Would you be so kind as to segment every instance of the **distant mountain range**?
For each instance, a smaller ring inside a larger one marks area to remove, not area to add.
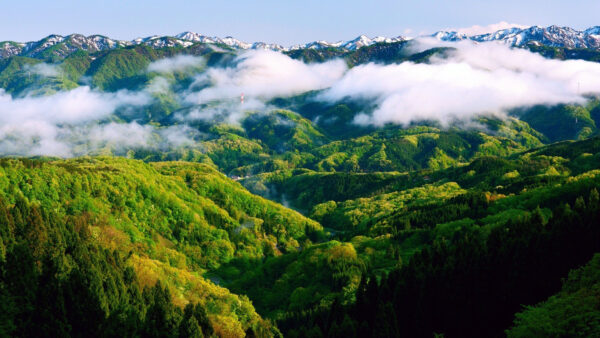
[[[439,31],[431,36],[442,41],[451,41],[470,40],[478,42],[496,41],[500,41],[512,46],[522,46],[530,44],[537,45],[543,45],[553,47],[580,48],[587,48],[600,49],[600,26],[592,27],[582,31],[579,31],[569,27],[561,27],[554,25],[553,26],[545,27],[534,26],[526,28],[509,28],[486,34],[469,36],[464,34],[460,34],[454,31]]]
[[[211,44],[236,49],[265,49],[279,51],[289,51],[307,49],[335,49],[345,51],[351,51],[378,43],[394,43],[412,39],[401,36],[390,38],[380,36],[373,38],[362,35],[352,40],[335,42],[317,41],[286,47],[276,44],[260,42],[249,43],[241,41],[229,36],[224,38],[207,36],[191,32],[185,32],[172,36],[153,36],[135,39],[130,41],[113,39],[100,35],[85,36],[80,34],[72,34],[67,36],[51,35],[37,41],[23,43],[10,41],[0,42],[0,58],[5,58],[16,55],[37,58],[45,58],[49,56],[64,57],[76,51],[81,50],[88,52],[94,52],[136,45],[146,45],[153,48],[176,47],[188,47],[197,43]],[[486,34],[476,35],[468,35],[454,31],[441,31],[423,37],[429,37],[444,41],[452,41],[471,40],[476,42],[499,41],[511,46],[522,46],[531,45],[555,47],[600,49],[600,26],[591,27],[583,31],[579,31],[569,27],[561,27],[553,25],[548,27],[509,28]]]

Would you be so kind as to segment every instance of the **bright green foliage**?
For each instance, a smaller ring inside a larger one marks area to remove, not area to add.
[[[560,289],[560,278],[566,275],[568,271],[586,262],[592,254],[600,249],[599,206],[597,202],[598,171],[572,179],[568,187],[555,187],[564,204],[551,200],[549,214],[536,207],[528,215],[515,219],[505,219],[492,227],[478,226],[471,222],[455,223],[451,226],[458,230],[450,237],[444,235],[425,245],[413,255],[407,263],[381,277],[363,275],[356,294],[356,303],[343,307],[337,305],[290,314],[278,322],[278,326],[289,336],[299,336],[301,332],[326,331],[339,331],[342,324],[359,328],[359,337],[399,336],[427,336],[441,333],[447,336],[497,336],[508,326],[514,315],[524,304],[534,304]],[[598,328],[597,257],[589,267],[572,273],[561,294],[536,308],[528,310],[517,317],[517,326],[507,333],[522,336],[595,336]],[[553,192],[537,191],[538,198],[552,198]],[[402,242],[402,236],[395,238]]]
[[[333,205],[329,202],[325,205],[320,204],[314,207],[311,217],[319,221],[326,226],[341,230],[353,230],[363,233],[368,233],[368,228],[367,224],[371,221],[398,210],[420,208],[437,204],[442,203],[446,200],[461,194],[466,193],[455,182],[438,185],[434,185],[428,184],[421,187],[385,194],[379,194],[374,197],[368,198],[361,198],[338,203]],[[384,226],[383,224],[370,225],[378,227]],[[358,226],[360,230],[356,229]]]
[[[99,88],[108,90],[126,87],[129,88],[137,86],[145,81],[144,71],[152,60],[158,59],[159,55],[156,51],[148,47],[139,47],[132,49],[121,49],[107,52],[92,62],[85,75],[92,76],[92,84]]]
[[[352,199],[354,195],[348,195],[348,188],[341,187],[342,191],[336,186],[314,184],[305,180],[326,175],[322,172],[344,172],[335,177],[354,177],[346,179],[352,181],[351,189],[361,190],[363,186],[375,193],[380,185],[372,185],[374,179],[378,180],[376,172],[408,171],[425,168],[435,170],[456,167],[475,159],[486,156],[507,156],[542,144],[538,138],[542,136],[530,129],[525,123],[514,120],[506,123],[496,120],[481,120],[495,127],[498,136],[491,136],[475,131],[468,132],[456,130],[443,131],[432,127],[416,127],[409,129],[389,128],[360,137],[331,142],[303,153],[298,153],[296,157],[288,156],[281,159],[294,159],[285,161],[279,166],[254,166],[252,171],[271,171],[279,169],[303,167],[320,172],[312,174],[306,171],[280,172],[252,177],[243,181],[244,185],[252,191],[272,198],[272,192],[267,187],[272,186],[280,196],[284,195],[291,200],[292,204],[302,210],[309,210],[316,204],[330,200]],[[375,175],[355,176],[354,172],[369,172]],[[402,186],[406,186],[407,182],[396,182]],[[403,175],[406,180],[412,179],[409,175]],[[362,179],[367,179],[363,184]]]
[[[540,106],[529,109],[519,114],[520,118],[532,127],[546,136],[552,142],[570,139],[582,139],[591,135],[597,128],[595,121],[591,118],[589,107],[581,106],[560,105],[552,107]]]
[[[207,154],[216,165],[224,171],[228,172],[236,168],[268,158],[268,154],[261,144],[234,133],[219,131],[219,137],[215,139],[201,142]]]
[[[57,75],[48,76],[38,73],[35,68],[36,65],[44,65],[40,60],[26,57],[13,57],[0,60],[0,87],[5,89],[9,93],[15,95],[42,95],[53,94],[59,91],[73,89],[78,85],[71,79],[62,75],[60,66],[56,65],[45,65],[50,67],[56,67]]]
[[[569,158],[578,159],[581,153],[594,155],[600,153],[600,147],[597,138],[579,142],[558,144],[507,159],[496,157],[481,157],[466,166],[431,172],[405,174],[391,173],[355,174],[338,173],[334,174],[286,171],[275,173],[272,181],[291,185],[286,192],[302,192],[302,196],[323,199],[320,191],[336,199],[316,205],[312,210],[311,217],[321,222],[332,237],[351,242],[367,270],[379,276],[412,260],[413,255],[436,242],[453,242],[466,232],[478,230],[483,238],[512,222],[534,219],[543,225],[548,224],[556,214],[555,208],[566,200],[576,201],[574,208],[581,210],[588,204],[575,197],[590,194],[590,200],[598,200],[597,191],[589,188],[600,185],[600,162],[588,163],[585,169],[596,169],[577,175],[582,170],[578,162],[574,163]],[[266,288],[277,289],[277,299],[287,299],[294,294],[295,301],[311,299],[301,292],[317,297],[305,305],[312,308],[326,308],[332,301],[319,288],[320,283],[312,271],[317,271],[319,277],[326,272],[314,267],[298,270],[296,268],[319,260],[309,258],[310,249],[302,253],[273,258],[254,269],[235,261],[218,272],[226,279],[234,281],[227,285],[240,292],[245,289],[258,290],[247,293],[261,311],[267,311],[271,316],[286,317],[300,311],[286,303],[267,302],[267,291],[262,289],[267,279]],[[543,175],[551,163],[562,175],[550,177]],[[303,280],[300,290],[289,286],[296,280]],[[333,289],[339,299],[348,299]],[[562,153],[566,158],[548,155]],[[344,200],[343,195],[359,197]],[[301,276],[309,276],[305,281]]]
[[[289,240],[306,240],[306,233],[320,230],[318,224],[274,203],[252,195],[239,185],[229,180],[209,166],[198,164],[170,163],[157,163],[153,166],[141,162],[114,158],[98,158],[63,161],[33,162],[34,168],[27,168],[23,161],[3,160],[0,179],[1,192],[13,203],[15,196],[23,196],[26,200],[39,202],[42,207],[74,215],[85,213],[98,220],[98,232],[104,232],[103,225],[125,234],[125,238],[115,239],[115,246],[141,247],[153,257],[167,262],[178,259],[179,252],[172,252],[171,247],[188,254],[181,264],[202,267],[214,267],[236,256],[262,257],[263,243],[285,245]]]
[[[237,335],[258,324],[260,319],[247,299],[238,297],[198,276],[205,269],[215,268],[235,257],[257,259],[274,252],[264,252],[264,248],[279,245],[282,251],[296,251],[299,241],[310,243],[307,233],[319,231],[320,225],[290,210],[251,194],[207,165],[178,163],[159,163],[152,165],[137,161],[115,158],[84,158],[64,161],[19,160],[3,159],[0,165],[0,194],[8,205],[36,205],[39,209],[56,214],[59,219],[73,217],[77,219],[97,244],[119,253],[128,259],[122,264],[132,267],[139,278],[139,287],[151,286],[161,280],[170,290],[169,302],[182,306],[191,301],[200,302],[206,307],[212,325],[221,332]],[[15,217],[28,220],[28,232],[25,237],[28,242],[55,245],[53,238],[43,216],[36,209],[26,214],[22,212]],[[158,308],[152,323],[170,332],[175,329],[174,319],[168,319]],[[5,242],[14,236],[10,226],[2,235],[3,257],[8,257]],[[33,257],[43,258],[47,253],[45,245],[31,249]]]
[[[163,148],[161,131],[179,125],[190,110],[219,108],[221,101],[193,107],[180,98],[207,67],[232,65],[235,54],[226,46],[198,45],[170,48],[130,47],[100,52],[74,52],[70,39],[44,52],[0,60],[0,87],[13,97],[48,94],[89,84],[94,91],[145,90],[152,102],[136,110],[121,109],[101,122],[134,122],[154,127],[153,147],[124,149],[108,141],[90,155],[120,155],[128,158],[94,156],[71,159],[0,159],[0,314],[0,336],[97,336],[100,332],[105,336],[276,337],[280,332],[264,317],[274,320],[287,336],[375,337],[392,336],[499,336],[522,307],[508,335],[598,335],[598,256],[585,268],[574,271],[559,293],[559,279],[585,262],[597,251],[600,173],[599,100],[591,97],[586,104],[528,108],[511,112],[519,118],[476,117],[472,127],[423,122],[405,127],[389,125],[379,128],[354,124],[355,114],[373,112],[374,103],[346,99],[334,104],[317,101],[318,91],[270,101],[271,111],[246,111],[229,118],[215,115],[214,120],[185,121],[187,141],[179,146]],[[405,43],[377,44],[346,53],[333,48],[292,51],[287,54],[312,63],[342,56],[350,66],[371,62],[429,62],[432,57],[446,57],[451,49],[437,48],[413,54]],[[148,72],[150,62],[181,54],[204,56],[181,71]],[[540,48],[539,53],[556,58],[575,58],[576,51]],[[43,76],[31,71],[39,66],[55,68],[57,74]],[[74,147],[75,154],[87,155],[88,143]],[[296,208],[309,217],[264,198]],[[597,54],[581,51],[581,57],[596,58]]]
[[[205,295],[194,305],[188,304],[187,308],[194,308],[191,316],[176,306],[177,302],[167,287],[158,281],[152,286],[144,286],[145,282],[136,276],[137,265],[131,262],[131,253],[109,249],[89,231],[95,222],[88,214],[64,215],[60,211],[44,208],[39,201],[28,203],[20,194],[14,204],[9,204],[4,197],[0,198],[0,231],[4,252],[0,265],[0,302],[3,312],[0,321],[0,336],[144,336],[177,337],[179,332],[186,330],[190,317],[194,318],[202,332],[215,333],[221,336],[243,336],[245,330],[256,327],[277,334],[276,330],[256,314],[248,301],[230,294],[222,288],[219,293],[209,288],[197,288],[194,292]],[[237,314],[227,307],[229,301],[238,308]]]
[[[268,147],[278,152],[283,152],[291,150],[295,150],[302,151],[314,148],[326,142],[327,138],[318,130],[313,125],[310,121],[291,111],[281,110],[277,110],[267,115],[261,115],[257,114],[251,115],[243,121],[243,125],[249,137],[254,139],[258,139],[265,143]]]
[[[88,53],[82,51],[78,51],[73,53],[63,60],[61,64],[61,70],[64,76],[70,80],[74,82],[79,82],[80,79],[90,66],[92,61],[92,59]]]
[[[237,276],[230,273],[229,278],[236,278],[235,282],[226,285],[233,291],[247,294],[261,313],[269,314],[270,317],[276,318],[286,311],[299,311],[321,305],[329,305],[336,297],[341,297],[347,302],[352,301],[361,275],[365,270],[367,262],[357,251],[352,244],[331,241],[326,243],[305,248],[300,252],[271,258],[255,269],[249,266],[249,271],[239,272]],[[244,268],[239,263],[237,268]]]
[[[408,175],[395,172],[384,172],[368,173],[322,172],[302,171],[298,170],[296,171],[280,171],[264,175],[259,175],[244,180],[243,184],[247,187],[253,184],[258,184],[262,181],[266,181],[275,186],[284,194],[289,198],[293,198],[294,205],[302,209],[309,210],[315,205],[327,201],[341,201],[362,196],[368,196],[372,194],[384,192],[387,187],[399,181],[404,181],[409,179]]]
[[[27,67],[40,63],[39,60],[23,57],[11,57],[11,58],[0,60],[0,86],[9,92],[22,90],[32,84],[31,74],[26,71]]]

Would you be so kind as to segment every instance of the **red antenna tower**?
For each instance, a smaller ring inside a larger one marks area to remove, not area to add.
[[[243,104],[244,102],[244,93],[241,93],[240,99],[240,103]]]

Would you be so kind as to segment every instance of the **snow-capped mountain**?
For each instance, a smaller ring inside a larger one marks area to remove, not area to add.
[[[364,35],[362,35],[354,39],[343,43],[342,42],[341,47],[350,50],[354,50],[377,43],[391,43],[403,41],[406,39],[400,36],[393,38],[388,38],[380,36],[371,39]]]
[[[469,38],[466,34],[455,32],[457,31],[439,31],[435,33],[430,36],[434,38],[441,41],[450,41],[452,42],[464,40]]]
[[[186,47],[190,46],[194,44],[194,42],[180,39],[172,37],[163,36],[163,37],[156,36],[152,36],[152,37],[140,39],[133,40],[134,44],[141,44],[149,46],[155,48],[176,47],[177,46]]]
[[[153,48],[176,47],[188,47],[196,43],[210,44],[227,46],[233,49],[262,49],[278,51],[287,51],[303,49],[319,49],[334,48],[346,51],[352,51],[378,43],[393,43],[408,40],[401,36],[390,38],[380,36],[372,38],[362,35],[354,39],[346,41],[330,42],[321,40],[292,46],[287,48],[277,44],[261,42],[247,43],[229,36],[224,38],[207,36],[192,32],[185,32],[172,36],[152,36],[140,38],[129,41],[112,39],[101,35],[86,36],[79,34],[72,34],[67,36],[51,35],[37,41],[22,43],[10,41],[0,42],[0,58],[5,58],[16,55],[38,58],[50,58],[54,57],[63,58],[78,50],[94,52],[135,45],[146,45]],[[443,41],[453,41],[470,40],[478,42],[495,41],[518,47],[532,44],[555,47],[600,49],[600,26],[592,27],[582,31],[567,27],[552,26],[546,27],[533,26],[526,28],[509,28],[486,34],[478,35],[468,35],[454,31],[440,31],[428,36]]]
[[[441,31],[430,36],[442,41],[451,41],[470,40],[478,42],[495,41],[499,41],[512,46],[524,46],[529,44],[542,45],[553,47],[580,48],[585,48],[600,49],[600,26],[593,27],[582,31],[579,31],[569,27],[561,27],[554,25],[553,26],[545,27],[534,26],[526,28],[510,28],[486,34],[470,36],[451,31]]]
[[[361,35],[356,38],[352,40],[346,41],[340,41],[333,43],[321,40],[292,46],[287,50],[310,49],[339,48],[347,50],[355,50],[363,47],[372,45],[376,43],[391,43],[403,41],[406,39],[400,36],[394,38],[390,38],[379,36],[373,38],[369,38],[365,35]]]
[[[283,51],[288,50],[282,46],[278,44],[272,44],[261,42],[256,42],[252,44],[250,48],[253,49],[260,49],[278,51]]]
[[[319,41],[315,41],[304,44],[300,44],[294,45],[288,48],[289,50],[310,49],[318,49],[335,48],[339,47],[341,44],[341,42],[333,43],[328,42],[323,40],[317,40]]]
[[[372,39],[362,35],[352,40],[332,43],[325,41],[315,41],[286,48],[278,44],[259,42],[249,43],[241,41],[230,36],[224,38],[207,36],[192,32],[184,32],[173,36],[153,36],[137,38],[130,41],[120,40],[115,40],[99,35],[85,36],[78,34],[74,34],[66,36],[51,35],[38,41],[23,43],[10,41],[0,42],[0,59],[16,55],[35,57],[48,57],[43,54],[47,51],[58,57],[65,57],[77,50],[93,52],[134,45],[145,45],[155,48],[174,47],[178,46],[187,47],[195,43],[218,44],[228,46],[234,49],[262,49],[278,51],[284,51],[300,49],[312,49],[339,48],[351,51],[377,43],[389,43],[403,41],[403,37],[388,38],[379,36]]]
[[[120,47],[126,46],[131,44],[131,42],[115,40],[99,35],[92,35],[87,37],[80,34],[73,34],[65,37],[58,35],[51,35],[40,40],[26,43],[4,42],[0,42],[0,57],[4,58],[14,55],[19,55],[33,57],[43,57],[45,53],[51,49],[52,54],[60,57],[64,57],[78,50],[93,52]]]
[[[197,33],[191,32],[186,32],[176,35],[175,37],[181,40],[196,43],[203,43],[222,44],[227,45],[233,48],[240,49],[248,49],[252,48],[253,44],[244,42],[236,39],[230,36],[224,38],[214,37],[205,36]],[[260,43],[266,45],[268,44]]]

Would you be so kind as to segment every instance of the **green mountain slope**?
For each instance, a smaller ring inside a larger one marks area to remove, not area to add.
[[[284,196],[295,207],[308,211],[316,204],[330,200],[340,201],[351,198],[360,191],[364,190],[360,197],[382,192],[381,177],[377,172],[387,172],[384,176],[397,175],[398,187],[412,185],[408,181],[413,179],[406,172],[425,169],[432,170],[461,166],[477,158],[487,156],[505,156],[541,145],[543,136],[530,128],[526,123],[516,120],[506,122],[490,119],[480,119],[496,130],[489,134],[477,130],[465,131],[458,129],[443,130],[432,127],[415,127],[407,129],[391,127],[360,137],[331,142],[287,158],[283,157],[284,164],[275,168],[281,170],[245,178],[242,183],[252,191],[282,201]],[[296,167],[310,170],[284,170]],[[270,171],[255,166],[256,171]],[[328,173],[337,172],[336,176]],[[355,175],[362,172],[366,175]]]
[[[541,106],[536,107],[517,113],[520,119],[528,123],[531,127],[545,135],[551,142],[573,139],[583,139],[592,135],[597,132],[597,125],[591,112],[599,105],[599,100],[595,99],[584,106],[560,105],[551,107]]]
[[[480,158],[466,166],[425,173],[429,180],[423,181],[413,178],[414,188],[394,190],[395,181],[387,188],[392,192],[341,202],[328,202],[315,207],[311,215],[328,227],[338,227],[330,233],[337,238],[353,241],[364,236],[380,241],[386,238],[389,242],[382,247],[371,246],[371,256],[389,257],[386,264],[368,269],[357,289],[356,302],[341,304],[332,302],[315,307],[313,312],[286,311],[277,324],[287,336],[302,336],[302,332],[326,332],[331,336],[341,335],[349,330],[363,336],[401,335],[426,336],[436,332],[450,336],[485,336],[501,334],[522,304],[533,305],[558,291],[561,279],[568,271],[581,265],[600,249],[598,238],[598,188],[600,184],[600,147],[597,139],[555,144],[506,159]],[[595,318],[595,301],[581,293],[575,296],[563,292],[561,298],[555,298],[518,316],[517,326],[508,333],[517,334],[525,332],[574,332],[577,327],[593,330],[594,326],[585,326],[584,322]],[[546,325],[544,319],[563,313],[573,321]],[[571,301],[585,302],[579,311],[558,308],[557,304],[565,304]],[[401,257],[400,269],[393,257]]]
[[[205,307],[212,327],[223,335],[243,335],[244,330],[263,323],[247,299],[230,294],[227,290],[217,286],[202,277],[203,272],[228,262],[230,259],[246,257],[255,259],[279,253],[279,251],[296,251],[300,242],[311,243],[309,237],[320,230],[320,225],[274,203],[253,195],[206,164],[158,163],[152,166],[138,161],[110,158],[83,158],[74,160],[2,160],[0,165],[0,194],[8,211],[22,214],[12,216],[22,223],[30,207],[42,214],[43,223],[36,231],[40,233],[26,235],[20,240],[20,230],[12,230],[13,226],[2,222],[3,255],[7,260],[13,259],[14,244],[40,245],[38,259],[66,256],[68,258],[70,248],[63,252],[60,251],[63,246],[55,247],[55,241],[69,241],[65,236],[76,236],[69,227],[65,231],[60,228],[74,223],[78,232],[85,232],[89,237],[82,246],[108,250],[122,258],[121,267],[130,269],[137,275],[136,282],[118,279],[115,283],[125,283],[125,287],[152,287],[159,282],[167,288],[170,295],[168,301],[180,306],[199,302]],[[101,322],[113,313],[110,306],[120,306],[106,299],[110,307],[104,308],[104,317],[97,318]],[[42,273],[47,269],[61,268],[43,264],[40,268]],[[2,285],[7,288],[13,282],[10,276]],[[64,278],[71,278],[68,272],[57,283],[64,283]],[[40,242],[28,236],[45,238]],[[136,315],[143,317],[143,311]]]
[[[0,314],[0,336],[139,336],[298,337],[475,336],[596,334],[597,325],[597,255],[585,268],[578,269],[600,251],[598,191],[600,187],[600,100],[590,95],[585,103],[523,107],[508,112],[453,121],[414,121],[406,125],[359,125],[355,120],[357,115],[374,113],[381,101],[348,96],[335,103],[323,98],[321,89],[286,97],[271,97],[271,88],[257,90],[242,106],[236,98],[243,87],[245,71],[260,72],[228,46],[199,43],[160,48],[141,45],[89,52],[75,51],[71,40],[44,51],[0,59],[0,90],[9,104],[35,104],[38,97],[83,86],[106,101],[110,112],[79,120],[49,109],[31,109],[47,132],[28,135],[35,146],[54,140],[72,151],[76,158],[0,158]],[[285,53],[316,72],[321,62],[342,58],[349,68],[368,63],[433,62],[454,52],[450,47],[416,51],[411,42],[372,45],[352,51],[335,48],[293,50]],[[559,59],[597,59],[597,52],[528,46],[544,56]],[[6,109],[7,129],[19,129],[22,116]],[[144,97],[144,105],[120,105],[120,98],[134,93]],[[0,148],[19,143],[21,139],[7,131]],[[573,272],[561,288],[560,279]],[[79,104],[76,99],[63,106]]]
[[[278,177],[302,193],[299,202],[330,198],[334,200],[315,205],[309,215],[324,225],[327,237],[339,240],[326,244],[303,248],[302,252],[273,257],[265,261],[233,259],[214,273],[224,279],[226,287],[245,293],[256,303],[260,313],[279,319],[280,327],[288,334],[305,324],[305,319],[292,319],[307,315],[302,309],[311,308],[316,311],[328,311],[339,302],[346,306],[353,307],[355,291],[362,289],[357,283],[371,274],[381,277],[412,262],[414,256],[425,250],[437,250],[441,242],[453,250],[462,237],[474,232],[483,241],[487,241],[490,235],[518,223],[535,235],[538,230],[526,226],[533,220],[545,224],[552,221],[557,227],[567,223],[562,217],[562,203],[577,204],[576,210],[583,210],[581,195],[586,201],[600,183],[600,144],[598,138],[582,141],[560,143],[517,154],[507,158],[486,156],[478,158],[466,165],[434,171],[430,170],[405,174],[391,172],[366,174],[293,172],[281,172]],[[335,260],[331,250],[344,243],[351,245],[345,247],[347,262],[337,272],[330,269]],[[596,250],[595,242],[586,242],[585,229],[572,238],[577,243],[585,243],[585,252]],[[572,256],[580,260],[569,263],[553,273],[554,287],[561,274],[581,263],[581,256]],[[511,305],[510,310],[504,310],[502,325],[517,309]],[[337,282],[327,281],[328,276],[341,276]],[[547,297],[549,288],[538,297]]]

